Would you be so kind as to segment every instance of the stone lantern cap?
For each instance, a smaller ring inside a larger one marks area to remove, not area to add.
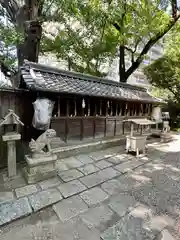
[[[21,120],[20,122],[20,118],[15,114],[13,110],[9,109],[8,112],[8,114],[0,120],[0,127],[2,127],[4,125],[20,125],[24,126],[24,124]]]

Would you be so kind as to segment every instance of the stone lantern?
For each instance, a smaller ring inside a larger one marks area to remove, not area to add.
[[[0,127],[3,127],[2,140],[5,142],[7,142],[7,149],[8,167],[8,176],[11,177],[15,176],[16,174],[16,141],[21,139],[21,134],[18,133],[18,127],[19,125],[24,126],[24,125],[20,120],[18,116],[14,113],[14,111],[9,109],[8,112],[8,113],[5,117],[0,120]]]

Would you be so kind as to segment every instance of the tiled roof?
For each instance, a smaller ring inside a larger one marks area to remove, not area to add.
[[[29,90],[42,91],[50,92],[63,93],[77,94],[87,96],[94,96],[111,98],[129,100],[135,101],[152,102],[158,102],[158,100],[154,98],[147,93],[146,89],[139,87],[133,86],[128,84],[115,82],[101,78],[96,77],[79,73],[61,70],[43,65],[26,61],[25,62],[21,69],[21,73],[23,81]]]

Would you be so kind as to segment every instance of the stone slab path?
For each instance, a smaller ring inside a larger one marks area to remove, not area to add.
[[[180,152],[179,147],[180,141],[180,137],[176,135],[176,140],[168,144],[149,144],[148,155],[144,157],[137,158],[129,154],[125,154],[122,147],[115,147],[100,151],[68,158],[57,161],[57,177],[32,185],[27,185],[22,176],[20,171],[15,178],[8,179],[6,172],[0,173],[0,240],[7,240],[74,240],[151,240],[155,239],[160,240],[176,240],[180,239]]]

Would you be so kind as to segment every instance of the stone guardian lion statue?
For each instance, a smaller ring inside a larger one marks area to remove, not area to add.
[[[36,139],[38,140],[31,139],[31,142],[29,143],[29,147],[31,151],[31,153],[36,154],[47,154],[51,152],[51,144],[52,138],[56,137],[56,131],[53,129],[49,129],[47,130]],[[45,151],[45,148],[47,148],[47,151]]]

